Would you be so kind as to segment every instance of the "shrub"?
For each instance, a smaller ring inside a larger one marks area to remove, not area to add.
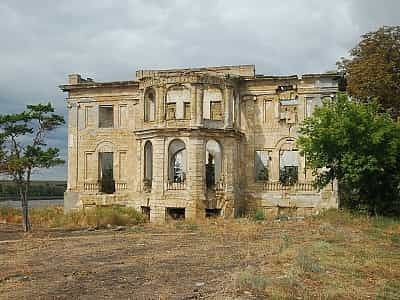
[[[259,274],[255,274],[255,271],[246,270],[237,274],[236,281],[237,286],[242,289],[245,288],[250,288],[257,291],[263,291],[267,288],[270,283],[265,277]]]
[[[313,272],[313,273],[317,273],[322,271],[322,267],[320,265],[317,260],[316,260],[311,256],[303,251],[300,251],[297,256],[296,259],[297,264],[299,268],[302,272],[308,273]]]
[[[265,216],[263,210],[261,209],[256,209],[253,215],[253,217],[252,215],[254,221],[261,221],[265,220]]]

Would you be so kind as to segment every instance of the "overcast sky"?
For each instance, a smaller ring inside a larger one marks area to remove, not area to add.
[[[59,1],[49,0],[0,0],[0,93],[1,113],[23,110],[25,104],[51,100],[58,112],[66,115],[65,96],[57,86],[66,83],[67,74],[76,72],[99,81],[132,80],[136,70],[143,68],[167,68],[249,64],[255,64],[258,74],[298,74],[312,72],[322,72],[335,69],[335,62],[358,42],[362,33],[375,30],[382,25],[400,25],[400,0],[337,0],[333,1],[309,0],[252,1],[248,0],[199,0],[195,1],[173,0],[114,1],[94,0]],[[61,148],[62,156],[66,157],[66,128],[59,130],[50,137],[51,144]],[[66,179],[66,166],[35,175],[39,178]]]

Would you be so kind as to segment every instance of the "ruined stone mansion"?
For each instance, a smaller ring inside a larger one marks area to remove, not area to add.
[[[69,75],[69,82],[59,88],[68,93],[68,186],[65,195],[65,209],[112,205],[121,205],[133,207],[147,215],[150,221],[163,221],[167,218],[197,218],[216,215],[228,217],[244,214],[256,209],[262,209],[266,215],[275,216],[282,214],[309,215],[323,208],[338,207],[337,187],[333,184],[322,190],[315,190],[311,184],[312,175],[296,145],[299,125],[307,117],[326,99],[332,101],[338,89],[337,75],[329,73],[286,76],[256,75],[254,65],[164,70],[140,70],[136,72],[136,81],[97,82],[91,78],[84,79],[78,74]]]

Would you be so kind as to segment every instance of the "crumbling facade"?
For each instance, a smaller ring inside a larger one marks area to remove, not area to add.
[[[300,76],[273,76],[255,75],[255,67],[251,65],[169,70],[140,70],[136,72],[136,80],[102,83],[76,75],[69,75],[69,84],[59,87],[68,94],[68,186],[65,195],[65,209],[110,205],[122,205],[134,207],[148,216],[151,221],[163,221],[169,217],[199,218],[212,215],[219,215],[227,217],[240,215],[255,209],[262,209],[268,215],[290,214],[307,215],[324,208],[337,207],[338,203],[335,185],[328,186],[322,191],[315,190],[311,184],[312,176],[296,146],[299,125],[325,98],[328,102],[334,98],[338,87],[336,74],[311,74]]]

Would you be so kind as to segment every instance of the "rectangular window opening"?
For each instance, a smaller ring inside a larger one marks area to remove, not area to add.
[[[167,103],[167,120],[172,120],[176,119],[176,103]]]
[[[185,219],[185,208],[169,207],[167,207],[166,210],[166,218],[170,220],[181,220]]]
[[[222,120],[222,106],[221,101],[211,101],[210,104],[210,119],[213,120]]]
[[[264,150],[256,150],[255,153],[255,177],[256,181],[268,181],[269,177],[269,166],[271,158],[270,153],[270,151]]]
[[[102,106],[99,106],[99,128],[113,128],[114,126],[114,115],[113,106],[111,105],[104,106],[106,105]]]
[[[209,218],[213,218],[220,217],[221,215],[221,209],[207,209],[209,208],[205,209],[206,217]]]

